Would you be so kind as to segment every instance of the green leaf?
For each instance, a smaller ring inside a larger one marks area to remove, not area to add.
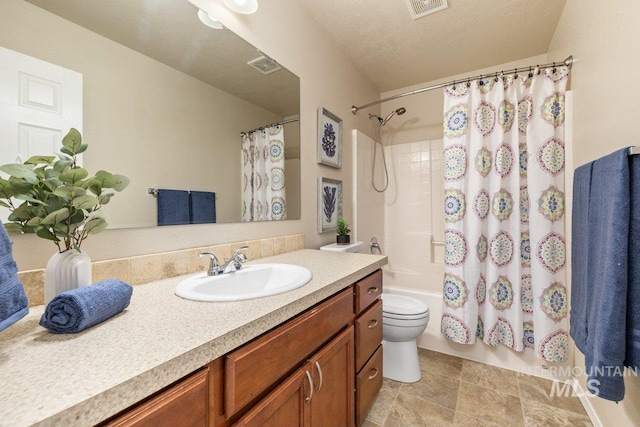
[[[19,200],[23,200],[34,204],[41,205],[47,204],[40,200],[34,198],[27,194],[18,194],[14,197]]]
[[[130,182],[129,178],[123,175],[116,174],[114,175],[113,175],[116,181],[115,185],[113,186],[114,190],[118,191],[118,192],[122,191],[128,186]]]
[[[93,209],[98,203],[98,198],[88,195],[85,195],[74,198],[72,201],[72,206],[79,210]]]
[[[64,182],[72,184],[72,186],[77,186],[82,180],[88,176],[88,171],[83,168],[76,168],[74,169],[70,169],[65,171],[60,174],[59,179]]]
[[[41,223],[44,224],[48,224],[55,225],[60,223],[66,220],[69,216],[69,209],[65,207],[52,212],[43,219]]]
[[[75,225],[76,227],[82,224],[82,223],[85,219],[85,215],[84,211],[80,210],[77,210],[71,217],[68,222],[72,225]]]
[[[60,152],[66,154],[73,157],[74,153],[65,147],[61,147]]]
[[[81,144],[77,150],[76,149],[76,154],[79,154],[85,152],[87,150],[88,146],[87,144]]]
[[[98,195],[98,200],[101,205],[105,205],[108,204],[111,198],[114,194],[115,193],[106,193],[108,194],[103,194],[99,196]]]
[[[23,221],[28,220],[35,216],[33,213],[33,206],[28,205],[27,203],[24,203],[19,206],[9,215],[8,219],[11,221]]]
[[[33,156],[28,159],[28,160],[23,163],[25,164],[29,164],[33,165],[42,164],[51,165],[55,159],[55,156],[48,156],[36,155],[38,156]]]
[[[66,153],[72,155],[77,153],[82,144],[82,138],[80,133],[76,128],[71,128],[67,135],[63,138],[62,142],[63,148],[67,149],[71,153]],[[64,152],[64,150],[60,150]]]
[[[41,224],[42,220],[42,218],[38,217],[34,217],[27,221],[26,225],[31,226],[36,226]]]
[[[81,187],[65,186],[56,188],[52,193],[68,201],[80,196],[86,195],[86,190]]]
[[[41,227],[36,230],[36,235],[42,238],[49,240],[51,240],[57,243],[61,240],[60,239],[46,227]]]
[[[6,223],[4,224],[5,230],[9,233],[16,233],[21,234],[23,231],[22,225],[18,223]]]
[[[53,164],[53,170],[60,173],[69,168],[73,165],[73,160],[71,159],[60,159]]]
[[[6,207],[7,208],[11,208],[11,206],[7,203],[1,200],[0,201],[0,206]],[[0,190],[0,197],[2,197],[2,193]]]
[[[103,170],[101,170],[96,173],[96,178],[100,183],[103,189],[104,188],[114,188],[114,187],[117,183],[117,181],[113,174],[110,173]]]
[[[21,178],[30,183],[34,185],[37,181],[37,176],[33,169],[33,165],[13,164],[8,164],[0,166],[0,170],[12,176],[12,177]]]
[[[86,223],[84,229],[86,231],[91,234],[95,234],[100,233],[100,232],[105,230],[108,226],[108,224],[104,219],[100,218],[94,218]]]

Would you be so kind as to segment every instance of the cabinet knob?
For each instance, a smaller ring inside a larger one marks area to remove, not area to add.
[[[369,322],[367,327],[370,329],[372,329],[374,328],[378,325],[379,321],[376,319],[374,319],[370,321]]]
[[[378,292],[378,288],[376,287],[370,287],[368,290],[368,294],[374,294]]]

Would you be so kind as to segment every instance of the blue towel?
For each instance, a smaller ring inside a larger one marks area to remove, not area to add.
[[[216,196],[214,192],[192,191],[190,193],[190,224],[215,223],[216,221],[216,202],[215,198]]]
[[[130,285],[116,279],[108,279],[88,286],[79,288],[64,292],[56,296],[47,306],[40,320],[40,325],[55,333],[77,333],[106,320],[124,310],[129,304],[133,289]]]
[[[572,233],[572,254],[571,323],[570,332],[578,347],[585,355],[589,389],[602,398],[618,402],[624,398],[624,366],[630,366],[626,360],[628,319],[628,308],[637,311],[640,307],[628,307],[629,299],[630,227],[632,191],[630,180],[628,149],[623,149],[577,169],[574,178],[574,191]],[[638,256],[634,254],[635,262],[640,260]],[[638,187],[634,192],[640,192]]]
[[[629,286],[627,296],[627,327],[626,352],[625,365],[632,367],[640,367],[640,155],[629,156],[630,168],[630,190],[631,194],[630,198],[631,202],[630,209],[631,215],[630,219],[629,246]]]
[[[17,274],[17,266],[12,255],[12,248],[11,243],[4,227],[0,223],[0,331],[4,330],[28,314],[29,310],[28,305],[28,301],[22,284],[19,280]]]
[[[189,191],[177,190],[159,189],[157,197],[157,221],[159,226],[172,225],[189,224]]]

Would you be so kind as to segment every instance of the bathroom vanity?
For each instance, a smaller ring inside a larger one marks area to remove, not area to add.
[[[10,380],[1,392],[0,425],[103,425],[126,426],[199,425],[206,426],[359,425],[371,406],[382,383],[381,318],[382,266],[387,263],[384,256],[302,250],[260,260],[306,266],[313,272],[313,279],[302,288],[272,297],[229,303],[207,303],[184,300],[172,294],[175,286],[184,277],[164,280],[135,287],[131,305],[124,313],[80,334],[64,336],[50,334],[35,324],[42,308],[37,308],[8,336],[0,336],[1,354],[0,375]]]

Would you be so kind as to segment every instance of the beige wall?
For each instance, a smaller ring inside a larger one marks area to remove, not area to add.
[[[351,194],[351,129],[367,127],[367,119],[362,115],[355,117],[350,112],[350,105],[368,102],[379,97],[379,92],[317,27],[315,23],[304,15],[297,3],[289,0],[273,0],[261,3],[259,12],[250,16],[235,15],[224,7],[221,0],[195,0],[192,2],[213,13],[229,28],[268,55],[276,59],[301,78],[301,110],[300,119],[301,141],[301,155],[302,219],[275,223],[229,224],[202,225],[124,230],[109,230],[88,239],[82,246],[95,261],[209,245],[233,241],[250,240],[297,233],[305,233],[305,247],[312,248],[335,241],[334,233],[317,234],[317,177],[323,176],[344,181],[344,194]],[[340,170],[316,164],[316,127],[318,107],[324,107],[343,119],[343,166]],[[14,236],[14,254],[21,270],[43,267],[55,248],[51,243],[33,236]],[[344,200],[344,215],[348,222],[352,219],[351,200]],[[117,128],[117,123],[112,120],[105,123],[107,128]],[[2,35],[7,27],[2,25]],[[10,4],[17,0],[6,0]],[[85,115],[86,123],[91,120]]]
[[[617,0],[604,4],[591,0],[568,0],[548,52],[549,58],[572,54],[575,60],[570,82],[573,104],[573,161],[575,167],[629,145],[640,145],[637,135],[638,112],[640,108],[640,85],[636,75],[640,62],[640,30],[637,23],[640,12],[640,3],[632,0]],[[640,426],[640,377],[626,377],[625,384],[627,389],[625,398],[619,405],[596,397],[587,399],[593,415],[605,426]],[[575,367],[584,367],[584,358],[580,352],[576,351]],[[580,384],[585,388],[585,378],[581,375]]]

